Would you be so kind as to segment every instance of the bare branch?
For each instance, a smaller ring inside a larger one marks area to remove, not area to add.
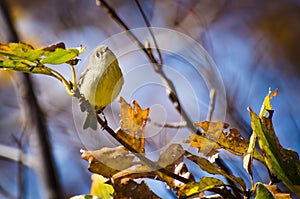
[[[210,103],[207,117],[207,121],[211,121],[215,107],[216,96],[216,92],[215,89],[212,89],[210,92]]]
[[[37,160],[34,156],[26,154],[25,154],[19,149],[12,147],[0,144],[0,158],[4,158],[11,161],[19,162],[20,160],[20,156],[22,156],[22,164],[23,164],[29,167],[34,167],[34,164],[36,164]]]
[[[159,64],[162,65],[163,63],[162,56],[157,43],[156,37],[154,35],[152,30],[151,29],[151,25],[142,8],[138,0],[135,0],[136,4],[137,4],[138,8],[139,9],[149,31],[154,43],[156,51],[157,51],[159,58]]]
[[[186,126],[186,122],[176,123],[171,123],[173,124],[167,123],[163,124],[153,121],[149,118],[147,119],[149,123],[150,121],[150,124],[160,127],[169,128],[176,128],[174,129],[185,128]]]
[[[186,122],[189,129],[195,133],[199,134],[200,135],[202,134],[194,125],[183,108],[182,108],[178,98],[177,95],[175,87],[172,81],[167,77],[162,68],[162,64],[158,63],[154,56],[153,55],[151,48],[145,48],[145,47],[132,32],[129,28],[122,20],[108,3],[104,0],[96,0],[96,4],[99,6],[103,7],[109,16],[118,24],[119,24],[122,29],[126,31],[126,33],[133,41],[136,45],[144,51],[153,65],[155,72],[157,72],[160,76],[165,85],[167,95],[173,104],[173,105],[182,117]]]

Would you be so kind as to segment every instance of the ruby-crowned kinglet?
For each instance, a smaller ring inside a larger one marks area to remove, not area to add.
[[[82,111],[87,111],[87,112],[83,126],[83,130],[89,127],[95,130],[97,129],[97,121],[96,114],[101,111],[116,98],[119,93],[120,92],[124,82],[123,76],[116,57],[110,49],[105,45],[100,45],[94,49],[89,59],[88,65],[82,73],[79,80],[78,85],[80,92],[84,97],[92,106],[95,110],[89,110],[85,108],[83,104],[80,105]]]

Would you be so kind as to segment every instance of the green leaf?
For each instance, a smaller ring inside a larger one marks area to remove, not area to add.
[[[40,62],[43,64],[51,64],[55,65],[57,64],[61,64],[65,63],[78,56],[79,52],[79,50],[77,49],[68,49],[56,48],[54,52],[50,51],[45,51],[44,55],[45,57],[46,58],[42,58]]]
[[[255,199],[275,199],[275,198],[271,192],[261,183],[257,183],[256,194],[256,195]]]
[[[35,49],[34,47],[29,44],[23,43],[10,43],[8,44],[0,44],[0,68],[9,69],[25,72],[32,73],[36,73],[49,74],[50,72],[44,68],[45,66],[42,64],[60,64],[65,63],[73,59],[85,51],[85,48],[78,49],[76,48],[65,49],[64,43],[55,44],[48,47]],[[37,69],[42,68],[44,69]]]
[[[218,174],[223,176],[231,180],[239,185],[242,190],[246,190],[246,186],[245,183],[242,178],[233,176],[234,175],[229,174],[225,171],[215,165],[207,160],[207,159],[190,154],[187,158],[191,160],[200,166],[201,169],[211,174]]]
[[[202,177],[199,182],[192,182],[182,185],[179,189],[177,193],[180,197],[188,197],[195,194],[200,193],[204,191],[209,190],[214,188],[218,188],[225,185],[222,181],[216,178],[210,177]]]
[[[247,152],[244,156],[243,159],[243,166],[249,175],[252,184],[252,188],[254,188],[254,183],[252,174],[252,170],[253,156],[255,159],[255,152],[257,151],[255,147],[256,146],[256,142],[257,136],[255,131],[253,131],[249,141]],[[276,96],[277,96],[278,92],[278,89],[274,89],[276,90],[272,93],[271,89],[269,87],[269,91],[268,93],[264,99],[263,103],[261,107],[260,114],[260,118],[264,117],[266,114],[268,110],[272,110],[271,99]]]
[[[43,74],[47,75],[54,76],[51,71],[51,69],[45,66],[40,66],[37,64],[36,63],[25,60],[19,59],[8,59],[4,60],[0,60],[0,68],[3,67],[5,71],[6,70],[13,70],[22,72],[33,73]]]
[[[294,151],[289,149],[284,149],[280,144],[278,138],[277,138],[273,127],[272,120],[273,111],[269,111],[269,118],[263,117],[261,118],[253,112],[251,108],[249,108],[250,116],[252,120],[251,125],[253,130],[256,134],[258,138],[258,142],[261,149],[264,153],[264,157],[266,164],[272,173],[276,175],[287,187],[297,195],[300,196],[300,167],[299,158],[298,154]]]

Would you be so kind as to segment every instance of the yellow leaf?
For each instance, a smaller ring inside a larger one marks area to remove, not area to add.
[[[138,103],[135,101],[133,101],[133,107],[132,107],[122,98],[120,99],[121,107],[121,129],[117,132],[117,136],[118,136],[132,146],[136,151],[140,153],[144,153],[144,134],[146,123],[149,113],[149,108],[142,110]]]
[[[226,171],[218,167],[217,166],[206,159],[198,156],[193,155],[189,155],[188,158],[190,160],[197,164],[201,169],[211,174],[215,174],[214,175],[218,174],[223,176],[231,180],[239,185],[242,190],[245,190],[246,188],[245,182],[244,182],[242,178],[238,177],[234,177],[236,176],[230,174]]]
[[[274,89],[276,90],[272,92],[270,88],[269,89],[268,94],[266,96],[261,107],[260,113],[259,116],[260,118],[265,117],[268,110],[272,110],[272,106],[270,102],[272,98],[277,96],[278,92],[278,88]]]
[[[90,194],[96,196],[98,196],[103,199],[111,199],[113,198],[112,195],[114,192],[113,186],[105,183],[106,182],[110,179],[105,178],[101,175],[96,174],[92,174],[91,176],[92,182]]]
[[[177,194],[181,197],[184,198],[197,194],[201,193],[201,192],[215,188],[217,188],[225,185],[222,181],[216,178],[210,177],[202,177],[199,182],[191,182],[187,184],[182,185],[178,191],[177,190]]]

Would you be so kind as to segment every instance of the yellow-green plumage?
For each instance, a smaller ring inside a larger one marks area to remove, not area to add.
[[[83,127],[85,129],[89,127],[95,130],[97,129],[97,125],[96,112],[103,109],[115,99],[121,90],[123,83],[124,83],[123,76],[116,57],[110,49],[106,45],[102,45],[95,48],[91,55],[87,66],[81,75],[78,84],[79,89],[81,94],[83,94],[86,100],[88,100],[91,105],[95,107],[95,111],[87,111],[87,113]],[[85,108],[81,109],[85,111]]]

